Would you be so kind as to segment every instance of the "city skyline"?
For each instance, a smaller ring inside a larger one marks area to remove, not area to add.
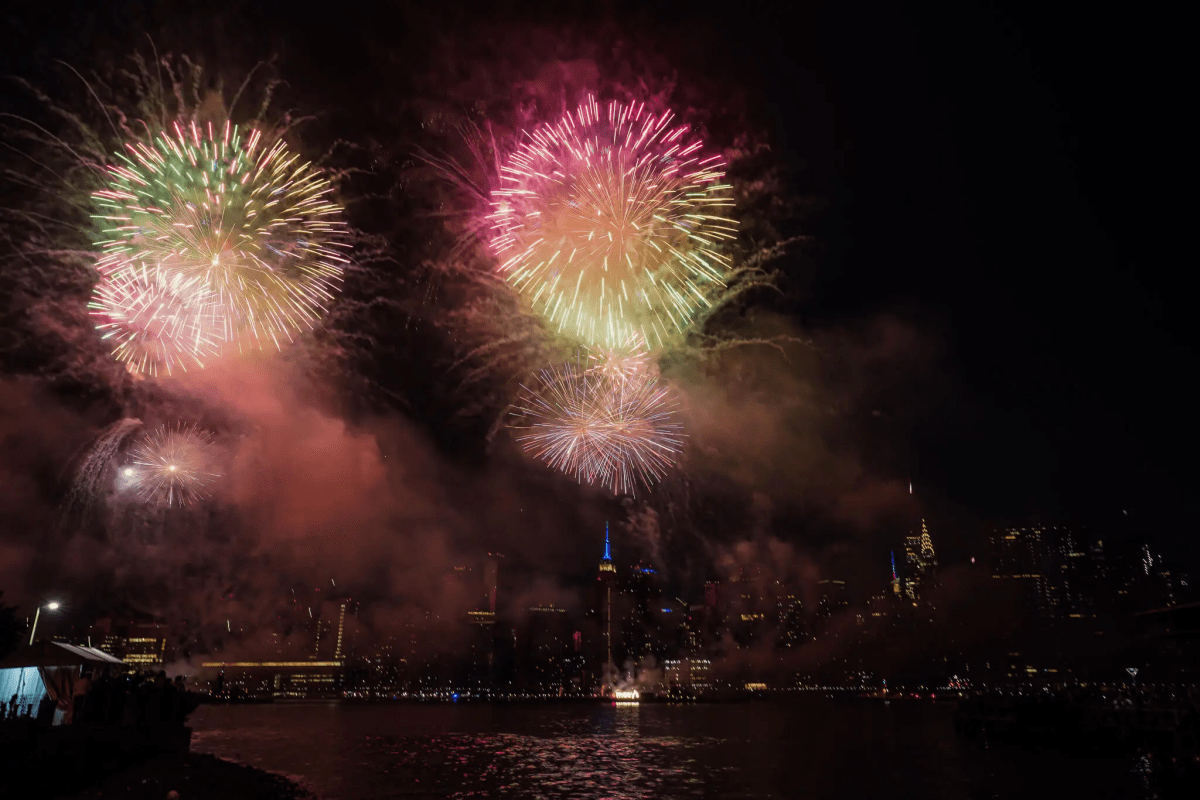
[[[612,800],[659,797],[843,800],[886,797],[1191,796],[1200,776],[1200,551],[1192,376],[1199,347],[1177,201],[1186,107],[1172,85],[1188,73],[1162,14],[1104,4],[935,1],[931,4],[550,2],[305,4],[57,0],[0,7],[0,494],[0,736],[21,770],[0,771],[0,796],[32,776],[65,797],[138,793],[148,798],[498,796]]]
[[[398,628],[376,628],[361,616],[365,604],[339,592],[333,580],[323,593],[316,586],[305,601],[293,596],[294,617],[280,617],[269,638],[233,619],[225,621],[230,638],[214,648],[198,650],[185,622],[101,619],[87,628],[86,640],[55,625],[43,629],[45,638],[96,647],[141,668],[183,667],[215,691],[288,698],[335,696],[585,697],[630,687],[687,695],[748,684],[781,689],[817,682],[874,685],[888,676],[893,686],[922,682],[1012,679],[1015,672],[998,672],[989,665],[1000,655],[967,640],[955,645],[955,624],[937,609],[949,601],[928,524],[914,504],[915,519],[898,539],[912,556],[893,579],[853,590],[842,580],[784,581],[752,565],[685,591],[683,600],[662,581],[662,570],[633,554],[623,560],[607,526],[595,572],[595,592],[543,598],[518,590],[501,566],[507,559],[497,552],[451,570],[469,601],[450,619],[432,610]],[[1078,661],[1057,650],[1045,651],[1041,638],[1068,622],[1079,630],[1060,629],[1053,637],[1102,632],[1124,637],[1136,615],[1196,605],[1189,578],[1155,556],[1148,543],[1088,538],[1077,528],[1034,525],[993,525],[983,563],[977,564],[976,577],[1001,588],[993,600],[1012,603],[1009,640],[1033,649],[1036,667],[1021,665],[1022,676],[1030,670],[1086,677]],[[922,636],[924,627],[948,637],[957,660],[933,669],[870,655],[871,649],[897,637]],[[810,658],[804,648],[830,636],[845,641],[825,657]],[[744,659],[756,653],[775,660],[748,667]],[[1103,660],[1092,667],[1111,670]]]

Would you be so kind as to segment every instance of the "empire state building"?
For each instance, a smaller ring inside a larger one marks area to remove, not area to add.
[[[613,606],[616,578],[616,571],[611,556],[608,524],[606,523],[605,547],[603,556],[599,564],[597,580],[597,610],[601,631],[604,661],[604,671],[608,674],[613,674],[612,635]]]

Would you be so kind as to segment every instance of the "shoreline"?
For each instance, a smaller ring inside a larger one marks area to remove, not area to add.
[[[96,778],[83,787],[49,795],[64,800],[83,800],[87,798],[117,798],[133,800],[164,800],[172,792],[177,792],[179,800],[226,800],[237,797],[255,798],[259,800],[319,800],[313,792],[285,776],[208,754],[189,752],[150,757]]]

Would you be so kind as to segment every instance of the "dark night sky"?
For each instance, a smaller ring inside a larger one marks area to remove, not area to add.
[[[1194,562],[1191,452],[1195,445],[1191,382],[1194,331],[1185,322],[1185,277],[1175,266],[1171,210],[1164,209],[1182,114],[1168,86],[1178,60],[1153,19],[1077,3],[1019,6],[934,3],[918,10],[833,4],[800,26],[779,26],[760,60],[776,97],[787,97],[789,83],[811,80],[824,87],[833,149],[841,157],[831,181],[836,202],[826,229],[834,256],[821,267],[805,309],[815,324],[889,310],[937,332],[948,347],[948,366],[969,409],[934,407],[912,413],[912,470],[916,477],[987,515],[1108,516],[1123,508],[1138,516],[1156,541],[1174,544]],[[803,142],[809,116],[805,108],[783,106],[777,111],[782,140]]]
[[[1173,24],[1128,6],[1119,11],[1084,3],[979,5],[971,2],[933,2],[914,8],[877,2],[807,4],[727,4],[708,10],[646,12],[608,3],[598,14],[645,27],[682,68],[732,74],[744,82],[749,117],[765,129],[795,191],[827,201],[804,225],[821,243],[813,263],[787,263],[790,297],[779,305],[810,330],[842,329],[884,315],[898,318],[939,344],[937,376],[885,384],[869,401],[889,439],[908,445],[866,450],[877,472],[915,481],[976,519],[1028,516],[1106,520],[1126,509],[1157,542],[1196,565],[1192,403],[1193,329],[1187,325],[1186,249],[1172,250],[1178,213],[1164,207],[1184,194],[1174,187],[1182,102],[1169,83],[1181,60],[1161,30]],[[560,4],[545,4],[545,14],[511,2],[484,12],[346,11],[327,5],[309,17],[295,5],[246,7],[232,15],[240,27],[230,41],[259,44],[265,52],[239,53],[247,61],[282,49],[289,78],[343,99],[339,118],[352,119],[357,102],[367,106],[375,83],[363,53],[420,48],[427,32],[451,30],[464,18],[562,19],[587,27]],[[56,14],[41,9],[12,11],[2,71],[21,74],[28,57],[73,50],[92,25],[114,44],[174,17],[150,4],[95,8]]]

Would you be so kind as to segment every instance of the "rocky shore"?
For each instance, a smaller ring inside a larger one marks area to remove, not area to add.
[[[287,778],[254,768],[229,762],[207,754],[186,753],[157,756],[130,765],[116,772],[99,776],[84,789],[77,788],[80,776],[76,776],[76,788],[65,793],[38,795],[73,800],[88,798],[111,798],[125,800],[228,800],[235,798],[262,800],[286,800],[313,799],[314,795]]]

